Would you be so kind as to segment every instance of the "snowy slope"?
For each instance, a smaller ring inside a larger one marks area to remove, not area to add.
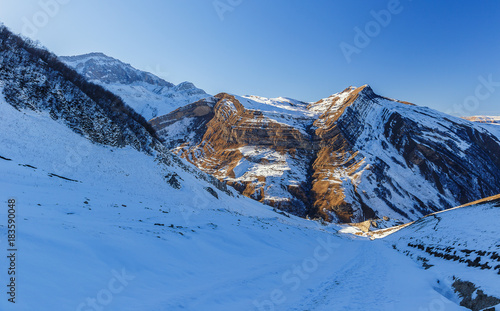
[[[18,236],[18,294],[15,308],[4,299],[0,300],[0,310],[91,310],[92,305],[108,310],[269,310],[272,306],[278,310],[420,310],[438,302],[446,303],[448,310],[463,310],[433,289],[435,276],[384,244],[338,236],[335,227],[275,213],[270,208],[243,197],[232,197],[215,189],[218,199],[203,188],[212,186],[175,166],[158,165],[153,158],[130,148],[115,148],[91,143],[44,113],[24,110],[18,111],[0,99],[0,172],[0,186],[3,205],[9,197],[17,200]],[[174,172],[180,176],[181,188],[175,189],[165,182],[164,176]],[[5,222],[0,222],[1,241],[4,246],[7,231]],[[8,262],[6,256],[0,256],[1,271],[6,271]],[[48,176],[51,172],[75,181]],[[6,219],[6,208],[0,211],[0,219]]]
[[[178,85],[175,85],[160,78],[150,73],[138,70],[129,65],[118,60],[100,53],[92,53],[84,55],[60,57],[60,59],[68,65],[76,70],[89,80],[104,87],[122,98],[125,102],[148,120],[160,115],[165,114],[178,108],[208,96],[203,90],[196,88],[191,82],[184,82]]]
[[[500,172],[493,147],[499,148],[499,140],[493,138],[490,131],[472,123],[425,107],[413,106],[382,98],[369,101],[358,99],[339,120],[344,130],[353,133],[349,139],[354,142],[353,150],[358,150],[363,158],[361,166],[353,183],[364,198],[364,202],[370,206],[377,206],[379,214],[398,218],[398,209],[393,207],[408,205],[409,200],[414,202],[413,207],[405,209],[406,219],[412,219],[422,215],[421,202],[436,210],[455,206],[474,200],[460,197],[466,191],[454,192],[464,183],[460,179],[463,174],[476,181],[465,189],[470,192],[476,192],[475,199],[483,198],[487,187],[497,186],[497,182],[492,181]],[[486,139],[490,140],[492,149],[486,152],[481,149],[487,144]],[[384,170],[382,177],[373,172],[377,166]],[[379,195],[385,191],[390,191],[390,196]],[[381,179],[388,181],[380,186]],[[486,163],[492,166],[481,168]],[[352,116],[359,119],[353,122]],[[498,192],[496,188],[490,195]],[[382,208],[386,204],[387,209]]]
[[[481,122],[477,125],[485,129],[489,132],[496,136],[498,139],[499,141],[500,139],[500,122],[498,123],[483,123]]]
[[[460,282],[470,282],[470,298],[477,306],[482,299],[482,303],[491,302],[482,308],[500,304],[500,241],[498,225],[498,219],[500,219],[500,194],[471,204],[430,215],[392,234],[385,238],[386,242],[392,244],[399,251],[406,254],[429,269],[439,274],[443,286],[448,286],[448,289],[460,287]],[[496,297],[496,299],[481,297],[481,290],[484,295]],[[463,299],[468,296],[462,293]]]
[[[300,129],[304,133],[306,133],[312,122],[319,114],[317,112],[308,110],[308,103],[288,98],[281,97],[275,98],[268,98],[257,96],[241,96],[234,95],[237,100],[247,109],[262,112],[264,117],[275,122]]]

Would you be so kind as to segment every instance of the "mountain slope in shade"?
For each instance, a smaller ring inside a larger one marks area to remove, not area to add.
[[[129,145],[139,150],[152,153],[155,147],[162,148],[157,139],[154,131],[144,118],[124,103],[120,98],[101,87],[90,83],[73,70],[65,65],[53,54],[11,33],[7,28],[0,26],[0,85],[5,101],[17,109],[29,109],[40,112],[45,110],[53,119],[63,121],[74,131],[85,136],[95,143],[121,147]]]
[[[196,88],[191,82],[184,82],[178,85],[175,85],[160,78],[150,73],[139,70],[118,60],[100,53],[92,53],[83,55],[59,57],[63,62],[77,71],[90,81],[100,85],[104,87],[122,98],[125,102],[148,120],[157,116],[165,114],[177,108],[188,104],[208,96],[203,90]]]
[[[265,203],[301,216],[322,217],[332,221],[355,222],[386,216],[402,220],[414,220],[426,214],[486,197],[500,192],[500,142],[496,133],[484,126],[422,107],[376,95],[368,85],[358,88],[351,87],[328,98],[309,104],[283,98],[269,99],[221,94],[189,105],[150,121],[160,137],[169,148],[203,170],[229,183],[243,194]]]
[[[442,212],[431,214],[388,236],[384,240],[398,250],[418,262],[431,271],[437,272],[442,283],[435,285],[446,296],[451,297],[453,291],[457,292],[460,297],[458,302],[463,306],[473,310],[482,310],[496,305],[500,309],[500,240],[498,226],[498,219],[500,219],[500,195],[498,195]]]

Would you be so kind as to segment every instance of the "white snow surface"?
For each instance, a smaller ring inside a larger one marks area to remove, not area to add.
[[[177,167],[161,166],[150,157],[130,148],[114,148],[92,144],[46,114],[29,111],[18,111],[0,99],[0,156],[11,160],[0,159],[0,177],[1,201],[5,208],[0,208],[1,273],[6,274],[8,264],[5,250],[7,213],[6,200],[15,197],[17,210],[17,301],[15,305],[7,302],[5,289],[0,300],[0,310],[92,310],[91,304],[97,304],[99,310],[302,310],[427,310],[439,302],[448,310],[465,310],[435,290],[437,272],[424,270],[412,260],[382,242],[351,238],[337,233],[338,227],[274,213],[269,207],[240,196],[231,197],[218,191],[219,200],[203,189],[209,185]],[[176,172],[182,178],[180,190],[171,188],[163,178],[170,172]],[[71,181],[49,176],[50,172],[75,180]]]
[[[252,110],[256,110],[262,112],[264,116],[275,122],[284,124],[296,128],[305,133],[307,125],[316,117],[318,116],[318,113],[308,109],[308,103],[307,103],[292,99],[283,97],[273,98],[268,98],[257,96],[240,96],[234,95],[237,100],[247,109]]]

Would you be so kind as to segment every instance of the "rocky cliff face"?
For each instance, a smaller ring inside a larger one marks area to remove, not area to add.
[[[342,221],[384,215],[395,217],[399,214],[406,219],[414,219],[429,212],[451,207],[495,194],[499,191],[500,164],[498,156],[499,139],[483,128],[475,126],[471,123],[425,108],[411,105],[378,96],[367,86],[350,91],[339,107],[328,111],[315,122],[317,134],[325,145],[313,167],[316,172],[324,171],[313,183],[313,191],[318,183],[323,186],[313,193],[318,211],[328,217],[328,211],[333,211]],[[324,178],[333,171],[333,177]]]
[[[328,98],[309,104],[285,98],[269,99],[253,96],[241,97],[225,94],[202,100],[150,121],[168,147],[203,170],[227,182],[243,194],[270,205],[300,216],[322,217],[331,221],[352,222],[385,216],[403,220],[413,220],[426,214],[500,193],[500,143],[498,138],[485,127],[426,108],[376,95],[369,86],[358,88],[351,87]]]

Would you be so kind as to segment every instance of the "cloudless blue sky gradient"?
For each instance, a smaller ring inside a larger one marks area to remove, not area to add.
[[[325,0],[310,1],[300,0],[215,0],[62,0],[46,23],[41,17],[36,34],[26,31],[26,20],[31,22],[43,12],[43,3],[53,3],[59,0],[0,0],[0,21],[17,33],[28,34],[58,55],[73,55],[98,51],[159,75],[170,82],[177,83],[188,80],[210,93],[227,92],[243,95],[249,94],[270,97],[284,96],[306,101],[315,101],[353,85],[370,84],[378,94],[411,102],[457,115],[500,115],[500,1],[451,1],[399,0],[398,14],[391,14],[388,25],[378,24],[380,29],[359,52],[352,54],[350,63],[346,60],[340,46],[342,42],[355,46],[355,26],[364,31],[366,26],[377,23],[371,11],[387,10],[392,0],[353,0],[349,1]],[[496,82],[488,87],[482,87],[479,77]],[[217,12],[216,5],[225,10]]]

